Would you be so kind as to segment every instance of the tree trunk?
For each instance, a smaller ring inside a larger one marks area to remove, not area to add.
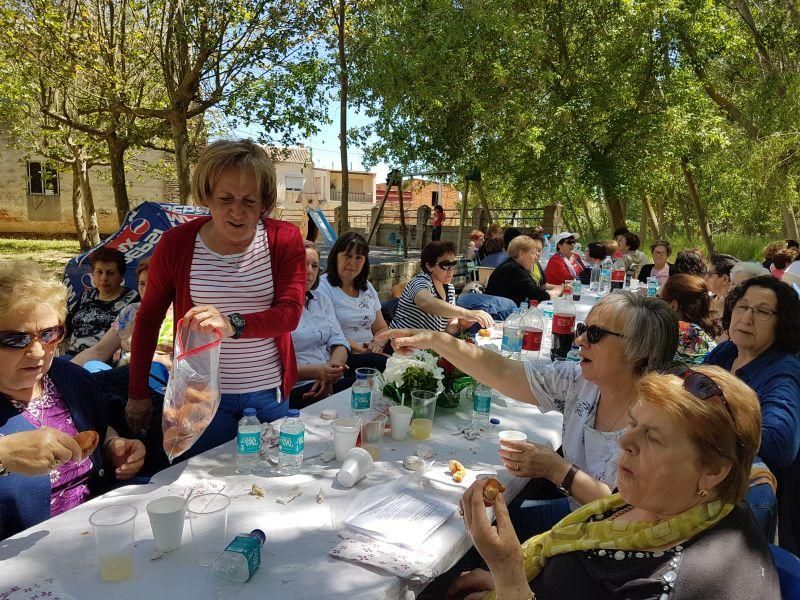
[[[593,239],[596,240],[598,237],[597,231],[593,222],[591,218],[590,213],[588,201],[585,195],[581,194],[580,197],[580,201],[583,212],[587,222],[588,228],[590,232]]]
[[[81,250],[82,252],[92,248],[88,238],[87,230],[84,218],[84,207],[81,193],[80,168],[77,161],[73,161],[71,164],[73,178],[72,187],[72,195],[73,215],[75,228]]]
[[[118,220],[118,224],[121,225],[130,209],[127,190],[124,157],[127,147],[127,143],[116,137],[116,133],[107,137],[107,144],[109,149],[109,153],[111,180]]]
[[[701,234],[707,250],[709,257],[716,253],[709,223],[708,222],[704,206],[698,192],[693,174],[689,168],[688,163],[688,158],[683,157],[681,161],[681,166],[691,200],[694,206]]]
[[[641,208],[639,230],[639,237],[643,244],[647,235],[648,213],[645,207],[645,203],[647,202],[646,197],[643,195],[641,199]]]
[[[626,227],[626,224],[623,207],[619,198],[614,191],[610,189],[607,183],[603,182],[601,186],[605,203],[607,207],[611,222],[612,229],[615,230],[622,227]]]
[[[89,167],[87,161],[83,159],[80,165],[80,177],[81,193],[85,210],[87,226],[87,234],[89,242],[93,248],[100,243],[99,227],[97,217],[89,175]]]
[[[785,201],[780,202],[784,223],[784,227],[785,233],[788,239],[798,240],[798,228],[797,221],[791,206]]]
[[[348,209],[349,191],[349,178],[347,134],[348,75],[348,71],[345,41],[346,11],[346,0],[339,0],[338,7],[338,50],[340,97],[340,154],[342,178],[340,218],[338,224],[338,236],[350,230]],[[402,188],[399,193],[402,195]]]
[[[185,112],[175,111],[170,115],[170,122],[173,138],[175,153],[176,172],[179,194],[179,202],[182,204],[188,204],[190,197],[190,173],[189,150],[190,145],[186,115]]]
[[[663,239],[664,235],[663,228],[663,224],[660,222],[648,195],[643,195],[642,199],[643,207],[643,215],[648,218],[654,235],[657,239]]]

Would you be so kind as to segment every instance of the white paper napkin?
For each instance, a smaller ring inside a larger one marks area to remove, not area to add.
[[[367,536],[354,535],[345,539],[329,552],[330,556],[355,563],[368,565],[404,579],[426,582],[433,578],[433,568],[437,560],[436,556],[419,548],[411,549],[374,539]]]

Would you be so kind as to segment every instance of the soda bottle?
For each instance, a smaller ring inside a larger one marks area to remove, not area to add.
[[[611,273],[611,290],[622,289],[624,285],[626,274],[626,268],[624,259],[621,256],[614,261]]]
[[[357,414],[368,411],[371,407],[372,388],[370,384],[366,373],[362,372],[357,372],[357,378],[351,389],[351,410],[353,414]]]
[[[237,437],[236,472],[242,474],[253,472],[257,466],[261,447],[261,423],[257,417],[255,408],[246,408],[243,412],[243,418],[238,422]]]
[[[236,536],[233,540],[217,558],[212,565],[212,571],[215,577],[241,583],[247,582],[261,564],[261,548],[267,538],[261,529],[254,529],[250,534],[242,533]]]
[[[654,276],[647,277],[647,297],[656,297],[658,290],[658,278]]]
[[[522,332],[520,328],[520,319],[522,315],[520,309],[514,309],[513,313],[503,322],[503,336],[501,344],[501,354],[506,357],[517,360],[520,358],[520,353],[522,346]]]
[[[600,283],[601,267],[600,263],[592,263],[591,268],[590,280],[589,291],[592,293],[599,293],[600,289]]]
[[[537,309],[529,309],[522,317],[520,321],[520,326],[522,335],[521,352],[520,356],[522,360],[535,360],[539,358],[544,330],[544,323]]]
[[[472,422],[472,426],[486,429],[488,426],[491,407],[491,402],[492,390],[487,386],[480,383],[476,383],[473,389],[473,399]]]
[[[304,434],[305,428],[300,418],[300,411],[296,409],[290,409],[280,428],[279,445],[279,468],[281,475],[293,475],[299,472],[302,464],[304,445]]]
[[[561,298],[556,301],[554,312],[552,327],[552,337],[551,360],[555,360],[556,357],[566,358],[573,344],[575,337],[576,310],[574,305],[569,299]]]
[[[611,283],[613,263],[612,258],[608,256],[602,261],[600,269],[599,286],[599,292],[601,295],[605,295],[609,293],[611,289]]]

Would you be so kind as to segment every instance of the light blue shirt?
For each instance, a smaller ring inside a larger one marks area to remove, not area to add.
[[[303,311],[297,328],[292,333],[292,339],[294,346],[298,365],[327,363],[330,359],[331,350],[336,346],[350,347],[343,333],[338,321],[332,304],[328,297],[317,290],[310,291],[312,298],[308,300],[308,305]],[[307,382],[298,382],[299,385]]]

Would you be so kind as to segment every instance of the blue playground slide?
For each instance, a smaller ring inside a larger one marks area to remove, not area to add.
[[[326,241],[331,244],[335,243],[337,236],[332,227],[325,217],[321,209],[315,209],[311,207],[307,207],[307,211],[309,216],[314,222]]]

